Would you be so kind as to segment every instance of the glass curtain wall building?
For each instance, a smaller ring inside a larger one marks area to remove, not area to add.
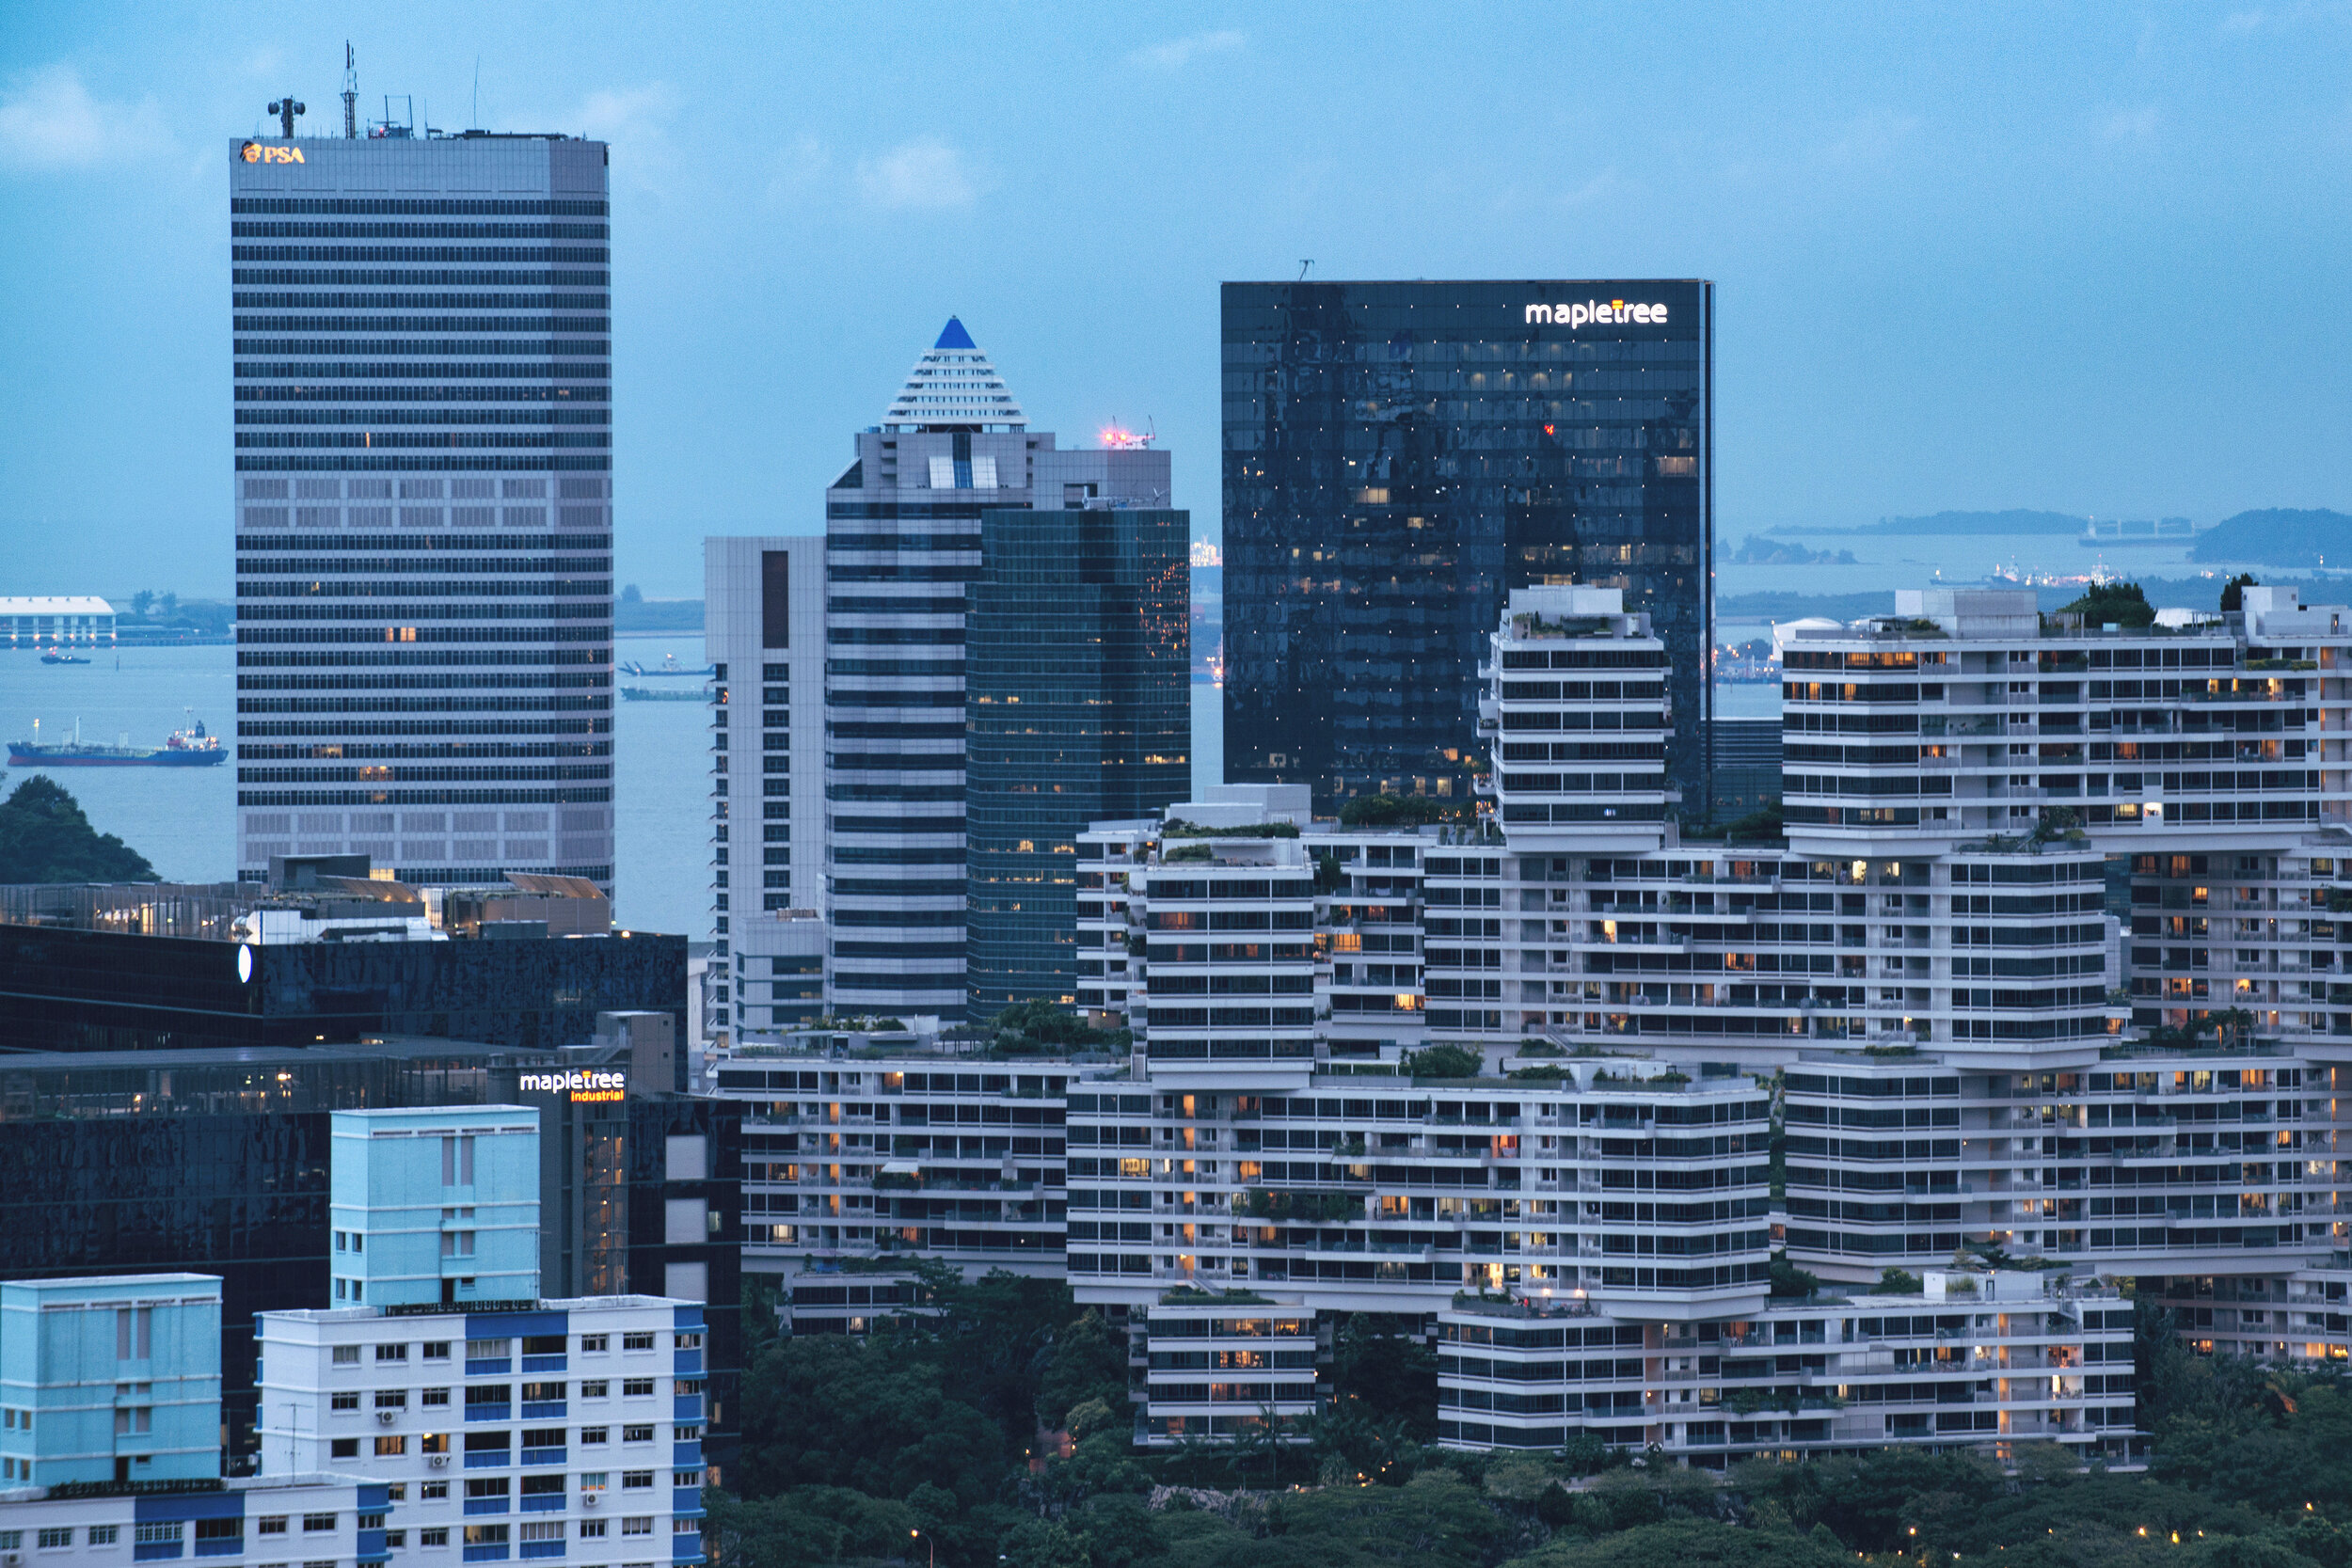
[[[1677,741],[1669,765],[1688,816],[1706,813],[1707,660],[1711,642],[1711,283],[1692,280],[1227,283],[1222,290],[1227,777],[1235,781],[1309,783],[1321,811],[1353,795],[1380,791],[1463,798],[1483,764],[1476,730],[1480,655],[1510,589],[1551,581],[1622,588],[1628,610],[1645,611],[1668,649]]]
[[[1088,499],[1092,480],[1071,480],[1082,494],[1056,507],[983,514],[983,570],[973,589],[968,631],[967,767],[969,986],[976,1017],[1039,997],[1066,1006],[1074,1003],[1077,837],[1096,820],[1152,816],[1187,794],[1189,784],[1188,513]],[[1156,469],[1164,494],[1169,456],[1161,451],[1041,452],[1039,467]]]
[[[238,653],[238,817],[241,875],[259,879],[272,855],[362,852],[415,881],[484,881],[515,868],[612,880],[609,240],[605,144],[552,135],[413,136],[394,126],[388,135],[230,141]]]

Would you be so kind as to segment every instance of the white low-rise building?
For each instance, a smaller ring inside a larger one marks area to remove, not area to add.
[[[1439,1441],[1450,1447],[1553,1449],[1584,1435],[1614,1447],[1650,1448],[1711,1469],[1746,1458],[1851,1453],[1898,1445],[1960,1451],[2046,1441],[2117,1465],[2144,1457],[2144,1439],[2135,1427],[2132,1304],[2109,1282],[2077,1282],[2027,1271],[1928,1271],[1913,1291],[1777,1299],[1742,1317],[1679,1323],[1600,1309],[1578,1293],[1460,1305],[1438,1315]]]
[[[266,1476],[331,1468],[360,1473],[402,1491],[404,1525],[415,1548],[464,1545],[466,1562],[545,1558],[573,1563],[700,1562],[706,1404],[702,1307],[660,1298],[623,1296],[477,1305],[473,1309],[362,1307],[260,1314],[262,1473]]]
[[[382,1564],[415,1541],[399,1487],[332,1473],[178,1483],[172,1490],[117,1488],[107,1484],[0,1491],[0,1562],[46,1568],[65,1564],[108,1565],[212,1558],[231,1564],[259,1560],[277,1568]]]

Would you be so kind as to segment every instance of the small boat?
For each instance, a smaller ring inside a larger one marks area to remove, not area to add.
[[[66,653],[59,651],[52,650],[43,652],[40,657],[40,662],[52,665],[88,665],[93,661],[88,657]]]
[[[174,732],[160,748],[135,748],[126,744],[111,746],[82,742],[78,735],[70,741],[44,745],[38,740],[38,720],[35,740],[9,742],[8,758],[11,767],[50,768],[77,767],[211,767],[224,762],[229,754],[217,736],[208,734],[200,720],[186,730]]]
[[[708,679],[716,675],[716,666],[691,668],[679,664],[675,656],[666,654],[659,666],[648,667],[638,661],[630,661],[620,666],[620,672],[625,674],[643,678],[677,678]]]
[[[625,686],[620,689],[624,701],[691,702],[707,702],[711,697],[707,687],[693,689],[656,689]]]

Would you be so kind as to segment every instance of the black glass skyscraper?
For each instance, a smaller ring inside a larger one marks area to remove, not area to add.
[[[1189,513],[1073,498],[1061,509],[993,510],[982,513],[982,571],[972,591],[967,634],[966,808],[969,869],[967,973],[976,1017],[1037,997],[1066,1004],[1075,1000],[1076,837],[1095,821],[1152,816],[1189,794]],[[1157,470],[1165,494],[1166,452],[1054,453],[1069,470],[1090,458]],[[1064,495],[1099,486],[1065,481]]]
[[[1692,816],[1706,812],[1707,657],[1711,642],[1711,283],[1685,280],[1226,283],[1222,292],[1226,761],[1231,781],[1310,783],[1320,809],[1366,791],[1462,796],[1484,757],[1475,722],[1480,655],[1509,589],[1549,579],[1623,588],[1628,610],[1648,610],[1670,653],[1677,741],[1668,765]]]

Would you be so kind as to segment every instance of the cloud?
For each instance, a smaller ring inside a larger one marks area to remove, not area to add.
[[[1246,35],[1235,30],[1218,30],[1200,33],[1134,51],[1127,57],[1131,63],[1162,70],[1181,69],[1197,56],[1236,50],[1246,43]]]
[[[1582,206],[1607,198],[1624,188],[1625,184],[1613,166],[1604,169],[1572,189],[1560,194],[1557,199],[1560,205],[1571,207]]]
[[[642,139],[660,135],[660,121],[666,118],[671,102],[666,86],[657,83],[643,87],[593,92],[584,99],[575,120],[580,134],[588,138],[618,142],[633,138]]]
[[[832,168],[832,155],[825,144],[814,135],[801,135],[772,155],[767,195],[770,201],[786,202],[819,187]]]
[[[2232,13],[2219,22],[2218,30],[2225,35],[2242,35],[2253,32],[2263,26],[2266,19],[2264,11],[2258,8]]]
[[[970,206],[977,197],[980,182],[977,171],[962,151],[936,138],[925,137],[914,139],[876,158],[859,160],[855,175],[865,200],[875,206],[893,209],[946,209]]]
[[[1819,161],[1831,165],[1849,166],[1873,162],[1886,155],[1916,132],[1921,122],[1916,117],[1874,111],[1850,122],[1840,133],[1819,149]]]
[[[2120,110],[2112,113],[2100,122],[2099,133],[2104,139],[2112,142],[2145,141],[2154,138],[2158,124],[2158,110],[2152,105],[2134,110]]]
[[[167,149],[171,142],[160,111],[151,99],[135,104],[103,103],[90,97],[75,69],[61,63],[18,77],[0,97],[0,166],[25,171],[46,171],[131,161]]]
[[[592,90],[570,111],[551,114],[527,108],[518,115],[485,112],[485,118],[529,129],[552,127],[610,144],[614,183],[659,198],[667,196],[681,168],[668,135],[675,105],[675,94],[665,83],[656,81],[640,87]]]

